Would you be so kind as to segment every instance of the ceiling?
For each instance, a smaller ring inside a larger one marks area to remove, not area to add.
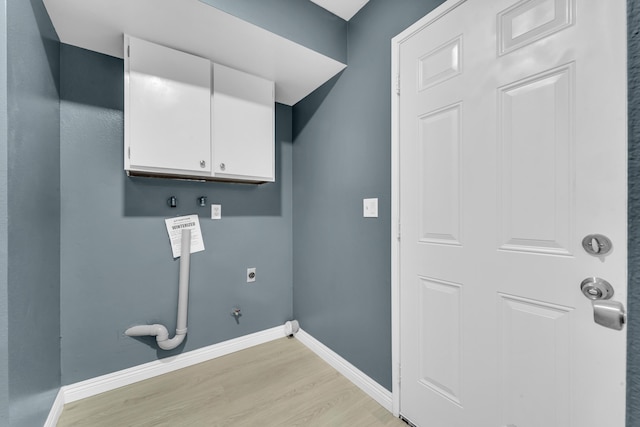
[[[209,59],[214,62],[259,76],[275,82],[276,86],[276,101],[288,105],[293,105],[347,66],[335,60],[196,0],[43,0],[61,42],[116,57],[123,58],[123,34],[128,34],[142,39]],[[363,0],[347,0],[362,4]],[[334,3],[347,2],[341,0]]]
[[[369,0],[309,0],[343,19],[348,21],[363,7],[367,4]]]

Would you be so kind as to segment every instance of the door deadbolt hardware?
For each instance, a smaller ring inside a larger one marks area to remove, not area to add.
[[[602,256],[606,255],[610,252],[612,248],[612,244],[611,240],[607,237],[603,235],[599,234],[590,234],[585,237],[582,241],[582,245],[586,252],[591,255],[596,256]]]
[[[606,300],[611,298],[614,294],[614,290],[610,283],[603,279],[596,277],[589,277],[582,281],[580,288],[585,296],[586,297],[591,300]]]
[[[610,299],[614,294],[614,290],[610,283],[603,279],[596,277],[590,277],[583,280],[580,287],[584,295],[591,300],[594,313],[594,321],[599,325],[616,330],[622,330],[626,320],[626,313],[623,304],[617,301],[611,301]]]

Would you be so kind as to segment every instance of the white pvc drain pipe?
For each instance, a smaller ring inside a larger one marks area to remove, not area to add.
[[[128,328],[124,333],[128,336],[155,336],[159,348],[166,350],[174,349],[182,343],[186,335],[187,331],[188,298],[189,286],[190,255],[191,237],[191,230],[187,229],[183,229],[181,235],[181,246],[178,303],[177,323],[175,336],[170,339],[167,328],[163,325],[159,324],[147,325],[139,325]]]

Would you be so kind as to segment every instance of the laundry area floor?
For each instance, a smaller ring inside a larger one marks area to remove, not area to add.
[[[390,413],[296,339],[283,338],[209,361],[65,405],[57,426],[115,427],[126,426],[364,426],[407,426]]]

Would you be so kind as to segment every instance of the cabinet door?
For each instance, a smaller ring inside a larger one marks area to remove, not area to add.
[[[209,60],[131,37],[125,37],[129,47],[125,60],[125,169],[158,173],[198,175],[209,176],[211,172],[210,119],[210,104],[211,68]]]
[[[213,172],[214,177],[226,179],[267,182],[275,180],[274,129],[274,83],[264,79],[217,64],[213,64],[213,89],[211,101],[212,125]]]

